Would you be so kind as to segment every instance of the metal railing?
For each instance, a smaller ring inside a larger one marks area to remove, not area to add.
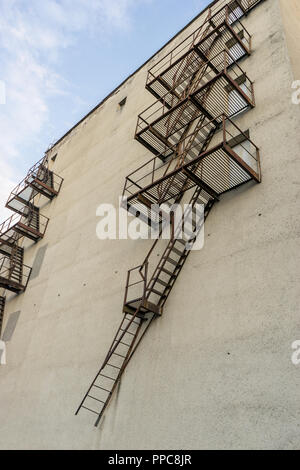
[[[181,150],[179,153],[177,144],[144,164],[127,176],[125,180],[125,184],[123,192],[123,196],[128,197],[140,192],[147,187],[183,166],[187,160],[190,162],[199,158],[199,153],[204,141],[196,141],[189,149],[184,159],[180,158],[185,151],[185,144],[195,133],[191,133],[181,141]],[[242,135],[245,137],[245,141],[249,142],[248,147],[242,145],[246,155],[240,158],[246,162],[245,157],[248,156],[250,160],[254,162],[258,169],[257,173],[259,173],[259,149],[250,139],[247,135],[243,133],[235,123],[225,115],[221,115],[215,118],[221,122],[221,127],[217,134],[220,136],[220,142],[225,146],[232,148],[234,143],[234,138],[238,142],[237,137]],[[195,132],[207,136],[210,131],[216,126],[212,120],[203,125],[204,126]],[[173,154],[168,160],[164,162],[165,154],[171,150],[173,150]],[[213,146],[217,145],[213,140]],[[209,149],[205,153],[209,153]]]
[[[34,209],[29,208],[25,206],[22,211],[23,214],[14,214],[10,217],[0,224],[0,238],[2,238],[9,232],[19,225],[24,227],[26,229],[32,230],[41,236],[45,234],[46,229],[50,219],[44,216]],[[32,217],[37,217],[38,223],[38,229],[30,225]]]
[[[124,301],[124,308],[128,303],[132,303],[137,301],[143,303],[146,298],[146,293],[148,274],[148,262],[145,260],[143,264],[129,270],[128,270],[125,290]]]
[[[147,77],[147,85],[150,83],[163,73],[167,68],[172,66],[178,59],[183,56],[195,46],[203,28],[207,22],[214,25],[214,29],[218,27],[223,23],[226,24],[229,28],[233,29],[236,35],[243,37],[243,42],[245,47],[250,53],[251,49],[251,36],[239,19],[239,15],[237,13],[228,3],[216,12],[198,28],[186,38],[170,52],[149,69]]]
[[[213,58],[204,63],[199,72],[203,72],[196,84],[194,82],[192,87],[187,86],[184,93],[178,98],[174,100],[174,95],[170,92],[166,93],[161,99],[159,99],[149,106],[139,115],[135,133],[136,135],[151,125],[155,123],[167,113],[172,113],[171,103],[175,107],[179,106],[180,102],[188,98],[190,95],[195,93],[203,87],[209,86],[210,82],[215,82],[217,75],[221,78],[223,73],[227,76],[229,81],[233,81],[237,91],[254,106],[255,103],[253,83],[244,71],[238,64],[229,50],[226,47],[222,52],[218,52]],[[191,77],[183,79],[182,83],[191,83]],[[226,96],[233,90],[229,88],[225,90]],[[243,88],[239,85],[242,79]],[[223,100],[225,98],[218,94]]]
[[[26,176],[16,187],[12,190],[7,203],[8,203],[23,191],[27,189],[29,185],[36,181],[37,184],[42,183],[49,188],[49,189],[58,193],[60,189],[64,179],[47,168],[47,161],[44,156],[41,160],[31,167]],[[37,194],[38,190],[33,189],[30,195],[28,195],[29,200],[33,199]]]
[[[25,290],[28,284],[32,268],[22,263],[22,272],[16,275],[15,272],[16,267],[11,257],[3,255],[0,259],[0,278],[7,279],[5,280],[10,281],[14,284],[16,284],[23,290]]]

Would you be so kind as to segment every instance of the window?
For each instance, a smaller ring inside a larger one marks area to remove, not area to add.
[[[120,109],[121,109],[125,106],[127,99],[127,97],[124,98],[124,100],[123,98],[119,104]]]

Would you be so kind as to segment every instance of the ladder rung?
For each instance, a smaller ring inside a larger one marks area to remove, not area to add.
[[[170,286],[169,285],[169,284],[165,282],[158,278],[157,277],[156,282],[157,282],[166,287]]]
[[[88,395],[86,396],[95,400],[104,404],[105,402],[94,397],[90,395]]]
[[[128,347],[132,346],[128,344],[121,341],[119,341],[116,339],[113,341],[116,342],[120,344],[124,345]]]
[[[93,411],[95,410],[91,410],[91,409],[86,407],[82,405],[81,408],[83,408],[89,411],[98,415],[99,415],[99,412]]]
[[[173,272],[172,274],[172,272],[167,270],[168,269],[162,268],[161,267],[161,271],[162,271],[169,275],[169,276],[174,277],[175,276]]]
[[[171,251],[172,252],[176,253],[177,255],[182,256],[183,252],[182,252],[177,249],[173,247]]]
[[[111,393],[111,390],[108,390],[95,384],[93,384],[92,387],[96,387],[97,388],[105,391],[109,393]]]
[[[111,364],[107,363],[106,365],[110,366],[116,369],[120,370],[121,368]]]
[[[126,317],[124,318],[132,324],[133,323],[139,326],[141,324],[133,320],[132,322],[130,319],[131,318],[126,318]]]
[[[133,336],[135,336],[135,334],[128,331],[120,328],[120,331],[122,331],[129,334]]]
[[[118,353],[114,352],[111,354],[114,354],[120,357],[125,359],[127,357],[125,356],[124,356]]]
[[[156,289],[150,288],[146,290],[150,291],[148,292],[154,293],[162,297],[166,297],[165,296],[162,292],[157,291]]]
[[[104,377],[113,381],[117,380],[115,379],[117,378],[113,378],[105,375],[101,373],[100,373],[97,378],[100,376]]]
[[[165,260],[177,267],[178,267],[179,263],[171,258],[165,257],[164,258]]]

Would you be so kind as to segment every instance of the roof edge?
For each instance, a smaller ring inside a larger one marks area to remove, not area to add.
[[[149,62],[167,46],[176,38],[183,32],[206,11],[214,5],[218,3],[221,0],[213,0],[202,10],[187,24],[178,32],[173,36],[157,51],[148,59],[141,65],[132,73],[128,76],[101,101],[85,115],[49,148],[45,153],[49,153],[53,148],[61,142],[77,127],[83,122],[101,106],[112,96],[131,78],[137,73]]]

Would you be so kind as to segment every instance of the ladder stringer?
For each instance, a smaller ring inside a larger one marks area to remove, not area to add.
[[[101,367],[86,393],[75,414],[77,415],[82,408],[97,415],[95,423],[95,427],[97,427],[106,409],[109,404],[115,390],[134,352],[144,336],[156,314],[152,314],[142,317],[139,306],[133,315],[125,313],[115,336],[104,361]]]

